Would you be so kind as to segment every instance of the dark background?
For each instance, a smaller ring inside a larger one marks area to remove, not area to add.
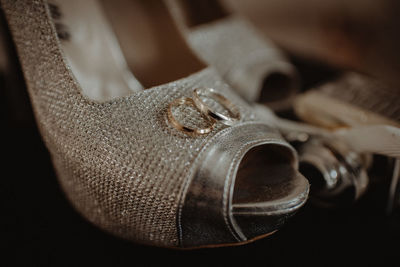
[[[371,173],[374,181],[368,193],[358,203],[337,209],[324,209],[308,204],[279,231],[270,237],[245,246],[184,251],[144,246],[116,238],[98,229],[83,219],[70,205],[59,186],[47,151],[36,128],[23,79],[16,61],[12,61],[8,73],[1,73],[0,80],[0,121],[2,137],[1,146],[2,156],[0,188],[0,261],[8,262],[2,266],[24,265],[29,266],[137,266],[145,265],[188,266],[255,265],[268,266],[301,265],[400,265],[399,249],[400,233],[400,219],[398,213],[387,217],[385,210],[388,187],[385,160],[380,157],[381,164]],[[339,71],[318,62],[312,62],[306,59],[291,57],[302,76],[304,88],[309,88],[335,77]],[[15,53],[12,49],[7,52],[11,57],[15,57]]]

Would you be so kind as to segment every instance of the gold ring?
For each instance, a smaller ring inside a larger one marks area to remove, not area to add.
[[[230,101],[225,97],[217,92],[212,88],[196,88],[193,92],[193,100],[196,107],[204,114],[210,117],[215,120],[220,122],[226,125],[231,126],[239,122],[241,117],[238,108]],[[219,103],[228,111],[229,115],[225,115],[213,110],[206,104],[201,100],[200,96],[208,97],[214,99]]]
[[[182,105],[191,105],[195,108],[197,108],[192,98],[183,97],[178,99],[177,99],[170,103],[168,107],[167,114],[168,119],[171,124],[178,130],[183,132],[189,135],[194,136],[206,134],[212,131],[216,122],[216,121],[202,113],[200,113],[204,119],[210,122],[211,123],[209,127],[205,128],[198,128],[198,129],[185,126],[178,122],[172,113],[172,108],[175,107]]]

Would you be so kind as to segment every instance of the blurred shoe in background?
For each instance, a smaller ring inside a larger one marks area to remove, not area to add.
[[[300,87],[299,73],[281,49],[255,28],[246,18],[224,6],[222,2],[218,0],[168,0],[167,2],[176,21],[184,33],[192,49],[208,64],[214,67],[227,82],[247,101],[263,103],[276,110],[280,110],[290,108],[291,100]]]

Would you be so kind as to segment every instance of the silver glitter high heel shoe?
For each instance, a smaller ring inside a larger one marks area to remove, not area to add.
[[[179,35],[161,1],[103,1],[104,10],[96,0],[45,1],[1,0],[1,8],[5,15],[19,55],[39,129],[49,150],[60,182],[68,198],[78,211],[92,223],[113,234],[137,242],[164,247],[199,247],[246,243],[274,232],[306,202],[309,188],[308,182],[297,170],[297,153],[273,128],[262,122],[250,106],[232,92],[213,69],[205,66],[193,56]]]
[[[304,121],[332,130],[337,129],[341,129],[341,136],[347,144],[354,150],[361,150],[362,152],[378,154],[391,158],[397,161],[396,166],[400,166],[399,160],[400,154],[400,93],[398,89],[370,76],[354,72],[347,72],[334,81],[324,84],[319,87],[299,95],[294,102],[294,109],[297,115]],[[398,203],[400,198],[400,183],[398,167],[394,167],[393,176],[388,199],[388,212],[400,206]],[[357,172],[361,169],[357,167]]]
[[[290,103],[299,86],[299,77],[295,68],[278,48],[271,41],[267,39],[245,18],[231,12],[217,0],[165,0],[191,47],[200,58],[215,68],[224,79],[247,101],[263,103],[274,109],[286,108]]]

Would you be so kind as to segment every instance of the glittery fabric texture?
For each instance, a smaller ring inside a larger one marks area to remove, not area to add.
[[[349,72],[344,75],[334,82],[328,83],[317,89],[321,91],[325,94],[346,102],[359,107],[376,113],[398,122],[400,122],[400,93],[394,89],[373,78],[361,74]]]
[[[51,21],[47,5],[44,1],[21,1],[1,0],[1,6],[6,15],[18,52],[38,126],[51,156],[62,187],[77,210],[90,221],[104,229],[121,237],[139,242],[162,246],[179,246],[176,222],[177,208],[183,198],[182,193],[183,184],[190,178],[190,171],[200,150],[214,134],[225,126],[219,125],[210,134],[196,138],[190,137],[170,126],[166,119],[166,111],[168,104],[177,98],[184,96],[190,97],[195,87],[213,87],[238,105],[244,121],[254,120],[255,118],[249,106],[234,94],[212,69],[208,68],[181,80],[101,103],[93,101],[85,97],[65,62],[54,27]],[[183,119],[191,120],[192,115],[189,111]]]
[[[260,33],[249,23],[245,19],[235,15],[231,16],[187,29],[186,35],[189,43],[200,58],[215,68],[224,79],[244,98],[249,101],[257,101],[260,96],[264,80],[270,74],[275,73],[279,73],[285,76],[293,83],[291,87],[286,89],[292,91],[285,93],[292,94],[298,87],[297,73],[294,68],[285,57],[281,51],[271,42],[267,39],[262,37]],[[283,88],[274,88],[274,90],[283,90]]]

